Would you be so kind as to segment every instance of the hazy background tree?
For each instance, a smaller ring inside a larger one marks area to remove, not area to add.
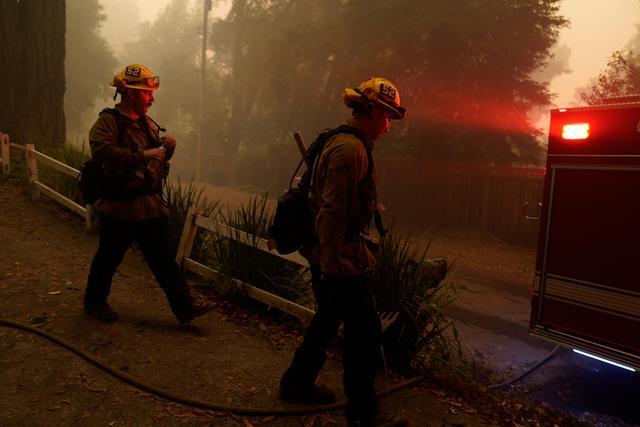
[[[100,34],[109,41],[116,57],[130,44],[136,42],[140,34],[140,14],[138,2],[127,0],[100,0],[104,15],[108,17],[102,24]]]
[[[567,74],[573,71],[569,65],[569,61],[571,54],[571,49],[566,45],[555,45],[547,64],[544,68],[540,68],[537,72],[533,74],[533,79],[547,86],[548,86],[553,79],[563,74]],[[534,124],[538,124],[544,127],[545,131],[548,125],[549,113],[549,109],[550,105],[539,105],[532,108],[528,113],[530,123]],[[552,93],[551,96],[554,97],[557,95]],[[542,135],[544,141],[546,135]]]
[[[564,45],[557,45],[553,48],[549,59],[545,67],[540,69],[532,75],[535,80],[546,84],[550,83],[552,79],[560,75],[573,72],[569,65],[569,61],[571,54],[571,50],[568,46],[563,44]]]
[[[640,25],[637,25],[638,32],[630,41],[625,49],[620,50],[613,53],[604,71],[585,88],[579,91],[579,95],[580,99],[588,104],[593,105],[601,103],[605,98],[640,94]]]
[[[348,113],[341,100],[342,90],[375,75],[383,75],[397,83],[409,112],[408,120],[395,124],[396,131],[384,138],[391,143],[381,145],[379,155],[416,157],[447,162],[471,161],[486,164],[540,164],[544,155],[539,132],[528,115],[550,104],[549,78],[565,71],[569,52],[556,46],[559,31],[567,22],[558,13],[559,0],[459,0],[455,2],[400,0],[229,0],[229,11],[224,17],[212,20],[208,36],[207,77],[204,89],[200,87],[200,51],[202,40],[202,1],[171,0],[153,22],[127,22],[116,51],[119,67],[131,62],[142,62],[162,77],[152,115],[180,140],[176,162],[192,169],[195,160],[195,143],[200,130],[198,102],[201,89],[204,97],[203,157],[198,160],[211,166],[213,156],[236,156],[238,152],[266,155],[295,149],[290,140],[292,131],[301,131],[309,141],[322,129],[339,124]],[[119,16],[124,13],[117,0],[102,0]],[[216,1],[213,8],[225,2]]]
[[[324,127],[335,125],[346,113],[340,102],[340,93],[345,86],[354,85],[373,75],[384,75],[398,84],[410,117],[393,136],[395,144],[386,144],[388,151],[445,160],[470,160],[501,163],[538,163],[543,152],[536,139],[537,133],[527,118],[527,111],[550,102],[547,85],[532,78],[535,72],[546,65],[560,28],[567,23],[558,13],[558,0],[498,0],[479,3],[471,0],[451,2],[402,0],[391,3],[383,0],[255,1],[236,0],[228,17],[213,26],[212,38],[218,69],[230,70],[225,97],[230,108],[226,146],[229,153],[244,145],[264,145],[267,141],[285,138],[292,130],[303,130],[311,137]]]
[[[65,84],[64,62],[65,54],[65,0],[2,0],[0,4],[0,91],[3,106],[0,110],[0,130],[10,134],[13,141],[20,143],[34,143],[40,145],[52,145],[65,143],[65,122],[63,105]]]
[[[86,135],[88,126],[96,119],[94,108],[97,99],[109,96],[114,91],[107,85],[110,76],[118,64],[112,52],[105,39],[99,33],[100,27],[106,18],[98,0],[66,0],[67,27],[66,42],[67,50],[66,54],[65,67],[67,86],[64,105],[67,124],[67,129]],[[86,120],[82,120],[85,113],[91,116]]]

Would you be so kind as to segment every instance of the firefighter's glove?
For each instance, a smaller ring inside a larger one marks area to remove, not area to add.
[[[162,162],[163,162],[166,156],[166,149],[163,147],[157,147],[159,148],[147,149],[149,150],[144,150],[143,153],[144,158],[147,163],[150,161],[155,160]]]
[[[161,137],[161,141],[166,150],[166,158],[167,160],[171,158],[172,157],[175,150],[176,144],[176,139],[172,136],[168,135]]]

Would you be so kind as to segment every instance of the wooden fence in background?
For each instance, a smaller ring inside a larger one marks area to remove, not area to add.
[[[504,239],[515,243],[533,246],[537,240],[538,221],[525,220],[524,207],[526,203],[533,207],[541,201],[544,172],[543,168],[501,167],[464,164],[444,164],[412,159],[382,159],[377,162],[380,198],[387,207],[387,217],[391,216],[396,223],[413,226],[426,224],[488,231]],[[538,213],[530,211],[529,215]]]
[[[538,222],[524,219],[524,203],[531,205],[529,215],[537,215],[537,203],[541,202],[544,168],[491,166],[456,163],[445,164],[410,158],[381,158],[376,159],[379,198],[386,208],[385,220],[402,227],[419,227],[444,226],[488,231],[508,241],[533,247],[537,241]],[[272,197],[282,193],[299,159],[294,155],[254,158],[218,159],[214,162],[218,167],[216,178],[225,177],[222,182],[211,182],[215,184],[238,186],[250,185],[262,189],[268,189]],[[225,168],[221,172],[220,164]]]

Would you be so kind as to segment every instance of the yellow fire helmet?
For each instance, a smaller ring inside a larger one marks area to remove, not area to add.
[[[352,108],[358,105],[377,105],[393,113],[390,118],[399,120],[404,118],[407,109],[400,106],[400,97],[396,86],[390,81],[381,77],[373,77],[368,80],[360,84],[359,88],[346,88],[343,93],[343,101],[347,107]]]
[[[109,85],[116,87],[120,93],[126,89],[147,90],[155,90],[159,89],[159,76],[153,74],[146,66],[138,64],[131,64],[126,66],[123,70],[115,75]]]

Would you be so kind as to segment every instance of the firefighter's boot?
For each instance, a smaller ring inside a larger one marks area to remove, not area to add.
[[[107,302],[96,304],[91,304],[86,302],[86,299],[83,304],[84,312],[88,315],[98,320],[105,322],[116,322],[118,319],[118,315]]]
[[[214,308],[214,303],[204,300],[194,300],[190,307],[186,310],[176,314],[176,318],[181,325],[186,326],[190,324],[192,320],[205,314]]]

